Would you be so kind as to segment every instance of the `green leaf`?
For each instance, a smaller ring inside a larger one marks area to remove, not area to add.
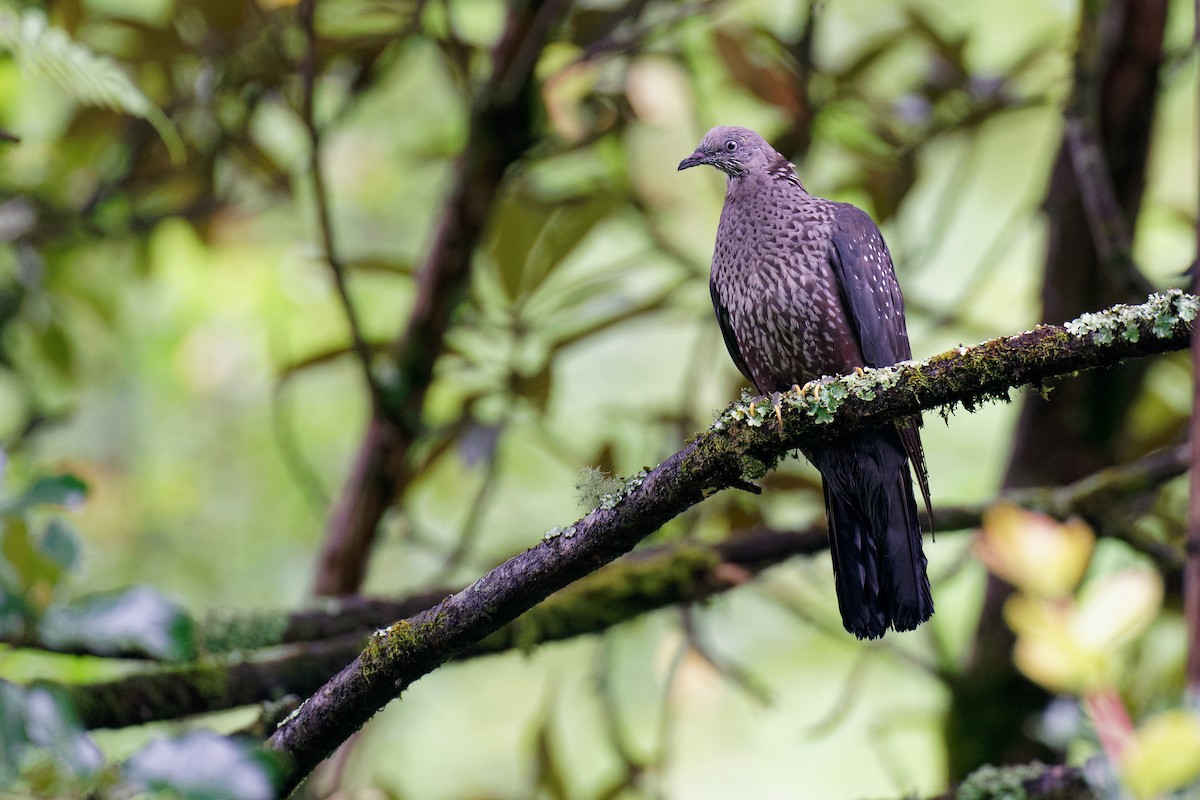
[[[34,616],[34,611],[23,596],[6,588],[3,581],[0,581],[0,638],[10,641],[22,639]]]
[[[538,287],[582,241],[595,225],[610,214],[615,206],[612,197],[602,195],[550,204],[512,192],[500,203],[491,228],[489,252],[496,266],[502,288],[511,301]]]
[[[49,504],[72,508],[81,504],[87,495],[87,485],[79,477],[69,474],[39,478],[18,496],[0,501],[0,516],[12,516],[23,512],[35,506]]]
[[[78,564],[80,547],[78,537],[70,525],[61,519],[55,518],[49,521],[39,544],[39,550],[65,570],[71,570]]]
[[[27,688],[0,680],[0,777],[19,775],[31,756],[47,755],[60,773],[73,778],[87,777],[96,772],[103,762],[102,754],[86,734],[69,702],[62,693],[47,686],[35,685]]]
[[[281,771],[276,756],[255,746],[249,741],[222,736],[210,731],[196,731],[176,739],[160,739],[153,741],[125,763],[126,780],[144,790],[155,791],[171,790],[188,800],[270,800],[275,797]]]
[[[126,589],[86,596],[68,603],[51,605],[44,614],[39,627],[40,639],[52,648],[70,651],[75,650],[109,656],[136,655],[169,661],[187,660],[196,657],[194,622],[182,607],[150,588],[137,586]]]
[[[184,157],[184,145],[173,125],[162,111],[151,102],[112,59],[93,53],[87,46],[71,40],[66,32],[48,25],[45,13],[38,9],[27,9],[18,16],[13,10],[3,9],[0,13],[0,50],[10,51],[23,73],[33,76],[44,76],[65,93],[84,104],[112,109],[145,119],[154,127],[168,149],[172,162],[181,163]]]
[[[508,299],[513,300],[518,296],[522,283],[526,264],[539,232],[546,222],[549,210],[511,192],[498,206],[492,226],[489,252],[498,272],[502,289]]]
[[[42,354],[48,365],[56,371],[61,377],[69,378],[72,374],[75,361],[74,350],[70,340],[63,326],[55,321],[51,321],[46,326],[41,335],[37,340]]]
[[[587,198],[580,202],[557,206],[547,218],[530,250],[525,271],[527,289],[535,288],[576,249],[591,230],[611,213],[614,207],[613,199],[604,195],[595,195]]]
[[[0,539],[0,552],[6,572],[10,574],[17,588],[32,599],[36,606],[46,605],[63,573],[63,568],[56,560],[41,549],[30,534],[29,528],[24,518],[16,517],[6,521]]]

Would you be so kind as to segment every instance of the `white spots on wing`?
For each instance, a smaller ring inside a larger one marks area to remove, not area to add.
[[[855,335],[847,318],[829,257],[834,229],[846,207],[808,195],[794,183],[782,180],[761,181],[750,192],[748,179],[743,190],[727,195],[714,250],[712,280],[739,351],[760,389],[767,390],[788,386],[827,374],[845,372],[860,364]],[[886,247],[872,225],[865,235],[857,236],[850,249],[859,265],[872,265],[855,276],[856,291],[870,293],[880,319],[891,320],[899,314],[899,296]]]

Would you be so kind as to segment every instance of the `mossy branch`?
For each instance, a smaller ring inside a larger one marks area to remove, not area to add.
[[[1175,291],[1152,297],[1140,306],[1118,306],[1062,326],[1045,326],[971,347],[961,347],[929,359],[849,377],[824,379],[808,387],[815,398],[791,394],[785,397],[782,430],[766,423],[772,402],[764,397],[733,405],[712,427],[654,469],[628,482],[623,492],[567,529],[493,569],[473,584],[431,608],[377,632],[363,652],[282,723],[267,745],[289,756],[293,767],[285,782],[289,790],[367,720],[414,681],[513,620],[550,595],[623,554],[663,524],[710,495],[773,467],[787,452],[813,439],[943,406],[962,404],[969,409],[988,399],[1006,397],[1011,388],[1134,357],[1186,348],[1200,298]]]
[[[444,597],[446,592],[430,592],[393,600],[326,601],[313,608],[295,612],[214,617],[199,625],[209,661],[125,676],[111,681],[65,687],[86,727],[120,727],[214,711],[288,695],[308,695],[363,649],[370,632],[393,620],[418,612]],[[637,551],[559,591],[523,615],[454,656],[464,659],[597,633],[653,610],[699,601],[742,584],[759,572],[794,556],[820,553],[828,547],[824,524],[796,531],[759,530],[743,533],[715,545],[674,544]],[[1153,558],[1171,582],[1177,585],[1184,553],[1166,544],[1130,537],[1123,510],[1188,468],[1188,446],[1180,445],[1115,468],[1106,469],[1067,486],[1031,488],[1007,492],[1000,499],[1060,517],[1081,514],[1101,533],[1120,537]],[[983,512],[997,500],[936,509],[934,523],[942,534],[979,525]],[[238,655],[223,659],[210,657],[235,651]]]

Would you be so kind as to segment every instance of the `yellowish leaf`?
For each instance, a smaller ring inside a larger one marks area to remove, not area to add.
[[[1080,693],[1106,682],[1109,672],[1109,654],[1083,647],[1072,633],[1074,606],[1070,601],[1052,601],[1027,595],[1018,594],[1009,599],[1005,606],[1005,618],[1018,637],[1014,648],[1014,660],[1018,669],[1033,681],[1053,691],[1061,693]]]
[[[676,124],[690,113],[691,87],[687,76],[674,61],[658,56],[644,56],[634,60],[626,74],[626,94],[632,108],[639,120],[651,125],[667,126]]]
[[[1193,712],[1174,710],[1157,715],[1139,727],[1119,766],[1121,781],[1132,795],[1141,798],[1155,797],[1182,788],[1200,778],[1200,719]]]
[[[595,88],[598,71],[594,62],[578,59],[583,51],[576,46],[558,43],[547,47],[538,66],[543,82],[543,100],[547,115],[556,133],[568,142],[575,143],[583,140],[590,132],[590,121],[582,106]]]
[[[1081,579],[1089,561],[1094,544],[1094,534],[1084,522],[1073,519],[1062,524],[1043,514],[1030,512],[1008,503],[999,503],[985,512],[983,528],[973,543],[973,552],[990,571],[1022,591],[1042,597],[1062,597],[1072,592]]]
[[[1117,679],[1119,647],[1142,633],[1155,619],[1162,600],[1162,584],[1158,574],[1148,570],[1132,570],[1107,576],[1091,583],[1077,602],[1074,598],[1050,599],[1027,594],[1015,594],[1005,605],[1005,618],[1017,637],[1013,656],[1017,667],[1032,680],[1056,692],[1081,693],[1111,684]]]
[[[1095,650],[1109,650],[1143,633],[1155,619],[1161,607],[1163,592],[1162,578],[1152,570],[1139,569],[1125,571],[1106,576],[1090,583],[1081,594],[1071,624],[1071,635],[1084,647]]]

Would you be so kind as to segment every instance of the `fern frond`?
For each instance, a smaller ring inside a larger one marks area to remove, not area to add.
[[[27,76],[44,76],[70,96],[84,104],[108,108],[147,120],[156,130],[166,146],[173,162],[179,163],[184,157],[184,146],[175,128],[163,112],[151,102],[111,58],[94,53],[87,46],[72,40],[63,30],[49,26],[44,13],[37,9],[29,9],[19,15],[10,9],[0,9],[0,51],[10,51],[18,66]]]

